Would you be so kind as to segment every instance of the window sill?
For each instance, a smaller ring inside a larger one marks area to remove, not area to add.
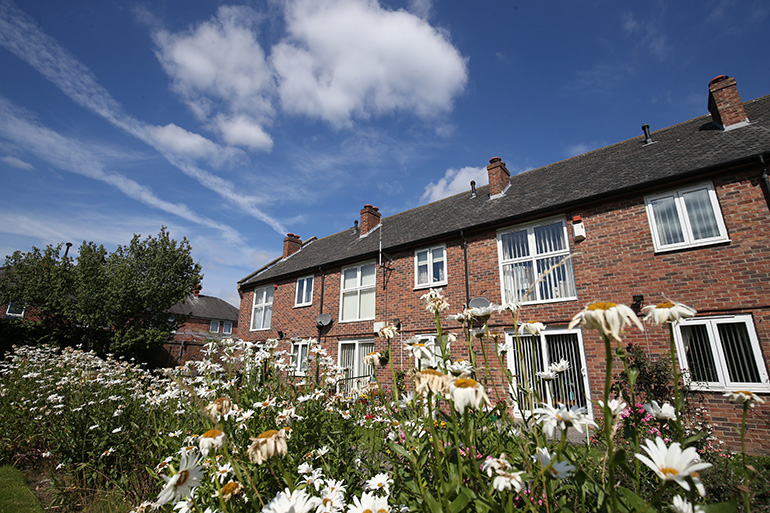
[[[429,290],[427,289],[446,287],[448,284],[447,280],[442,282],[437,282],[429,284],[421,285],[415,285],[413,289],[413,290],[417,291],[418,290]]]
[[[338,323],[345,323],[366,322],[372,322],[374,321],[376,317],[371,317],[373,318],[368,318],[356,319],[344,320],[340,319],[339,318]]]
[[[681,250],[693,249],[710,246],[731,243],[731,239],[727,238],[721,238],[717,240],[712,239],[702,242],[690,244],[681,244],[668,246],[661,248],[656,247],[654,253],[657,254],[661,254],[673,252]]]
[[[752,385],[742,384],[730,386],[726,386],[721,384],[714,384],[714,385],[695,383],[686,384],[690,390],[702,392],[709,392],[723,394],[726,392],[734,392],[740,390],[760,394],[770,394],[770,385],[766,384],[754,384]]]
[[[526,306],[535,305],[547,304],[563,302],[570,302],[579,300],[576,295],[572,297],[568,297],[555,299],[545,300],[533,301],[523,302],[519,303],[523,306],[526,305]]]
[[[264,331],[268,331],[272,328],[267,327],[269,328],[257,328],[259,329],[250,328],[250,332]]]
[[[295,308],[304,308],[312,306],[312,303],[307,303],[305,304],[296,304],[292,307]]]

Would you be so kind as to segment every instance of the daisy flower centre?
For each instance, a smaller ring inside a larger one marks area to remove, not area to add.
[[[232,481],[223,486],[221,491],[222,495],[232,494],[238,486],[238,483]]]
[[[206,432],[202,435],[200,435],[204,438],[215,438],[221,435],[223,433],[222,432],[216,429],[211,429]]]
[[[668,478],[674,478],[679,475],[679,471],[676,469],[669,467],[660,467],[660,471]]]
[[[277,434],[278,434],[278,430],[269,430],[264,432],[257,436],[258,439],[266,439],[272,437]]]
[[[470,378],[459,378],[454,382],[454,386],[458,388],[475,388],[478,383],[474,380]]]
[[[617,304],[612,302],[606,302],[598,301],[588,305],[587,309],[592,311],[599,310],[608,310],[617,306]]]
[[[439,376],[443,376],[443,374],[437,370],[428,368],[421,371],[422,374]]]
[[[656,308],[662,309],[667,308],[671,308],[675,306],[674,303],[670,302],[671,301],[666,301],[656,305]]]

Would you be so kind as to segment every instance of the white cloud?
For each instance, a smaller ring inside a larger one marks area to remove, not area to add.
[[[431,183],[427,186],[421,198],[424,202],[428,203],[466,191],[470,194],[470,181],[475,180],[477,188],[488,184],[488,173],[486,168],[468,167],[464,167],[460,169],[451,168],[447,170],[444,176],[435,183]]]
[[[433,5],[433,0],[409,0],[409,11],[413,13],[423,19],[427,19],[430,17]]]
[[[13,167],[24,170],[30,170],[34,169],[34,166],[16,157],[8,155],[10,156],[3,156],[0,160]]]
[[[163,126],[158,126],[148,127],[148,131],[151,137],[153,137],[157,145],[169,152],[186,156],[200,158],[217,151],[217,145],[211,141],[199,135],[188,131],[172,123]]]
[[[660,60],[664,60],[669,52],[669,45],[666,36],[662,34],[656,21],[652,20],[639,21],[632,13],[628,12],[622,17],[622,26],[627,35],[638,37],[638,46],[645,49],[653,56]]]
[[[237,116],[233,118],[227,118],[221,115],[216,117],[216,124],[221,134],[224,141],[231,145],[244,146],[254,149],[265,150],[270,151],[273,146],[273,141],[269,134],[265,132],[261,126],[255,123],[245,116]]]
[[[272,108],[265,94],[272,90],[272,76],[266,62],[264,52],[256,38],[259,17],[252,9],[242,6],[221,6],[215,17],[183,33],[173,34],[166,31],[159,31],[154,36],[158,49],[156,54],[164,68],[174,81],[173,87],[187,99],[194,102],[204,96],[221,100],[235,110],[243,110],[261,114],[272,114]],[[210,114],[208,105],[203,104],[200,111]]]
[[[355,116],[363,118],[401,111],[413,112],[423,118],[433,118],[451,109],[455,97],[463,91],[468,77],[466,61],[442,33],[418,17],[405,11],[391,11],[384,9],[374,0],[294,0],[286,3],[285,16],[289,37],[272,48],[271,61],[278,76],[278,89],[283,109],[288,112],[322,119],[336,125],[349,124]]]

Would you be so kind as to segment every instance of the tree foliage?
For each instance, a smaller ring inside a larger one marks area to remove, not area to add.
[[[36,248],[27,253],[17,252],[6,258],[4,273],[0,277],[0,304],[14,301],[23,303],[28,311],[45,329],[34,329],[35,334],[45,333],[45,341],[63,345],[82,344],[101,353],[109,352],[140,357],[168,338],[181,319],[171,319],[167,309],[183,300],[202,278],[200,265],[194,262],[189,243],[186,238],[179,242],[171,238],[164,226],[157,236],[140,237],[136,234],[128,245],[121,245],[111,254],[101,245],[83,241],[76,258],[62,254],[62,245],[50,245],[43,250]]]

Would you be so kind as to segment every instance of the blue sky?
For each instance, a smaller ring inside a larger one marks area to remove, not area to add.
[[[132,234],[155,235],[164,224],[176,238],[188,237],[205,274],[203,292],[237,303],[236,281],[280,254],[285,233],[322,237],[350,227],[366,202],[378,206],[385,216],[467,189],[470,179],[485,184],[487,159],[500,155],[514,174],[642,134],[640,126],[648,122],[653,131],[707,113],[707,83],[719,73],[735,77],[743,101],[770,94],[767,29],[770,7],[763,1],[688,1],[674,2],[554,1],[536,2],[478,1],[274,0],[243,3],[169,0],[147,2],[105,1],[0,0],[0,180],[0,255],[66,241],[92,240],[111,249],[130,240]]]

